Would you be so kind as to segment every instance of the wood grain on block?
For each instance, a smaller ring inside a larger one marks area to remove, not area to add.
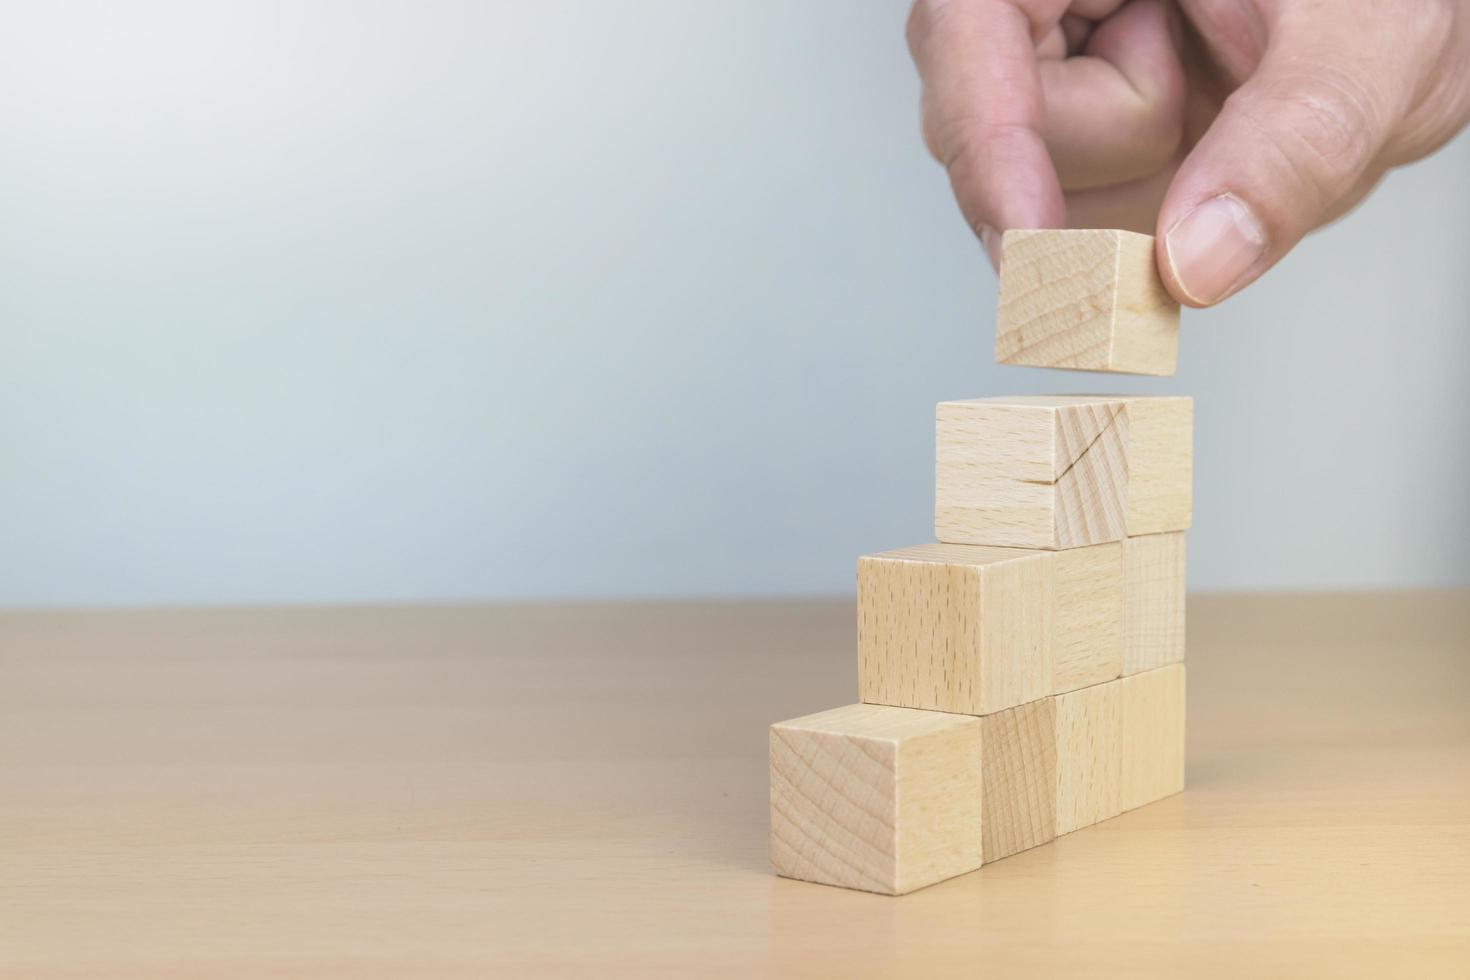
[[[1123,674],[1133,674],[1183,661],[1185,657],[1186,536],[1183,531],[1128,538],[1124,543],[1125,567]]]
[[[1056,834],[1062,835],[1112,817],[1122,812],[1120,789],[1122,680],[1115,680],[1056,696],[1057,759]]]
[[[1055,839],[1057,775],[1055,698],[1049,697],[980,718],[983,725],[983,765],[984,807],[982,823],[984,861],[988,863]]]
[[[1043,697],[1052,691],[1053,555],[1043,552],[991,547],[929,544],[859,558],[857,576],[860,698],[865,702],[971,714],[986,714]]]
[[[1006,364],[1172,376],[1177,362],[1180,307],[1166,291],[1157,270],[1153,237],[1121,230],[1009,230],[1003,236],[995,356],[998,363]]]
[[[978,868],[982,860],[982,726],[979,718],[859,703],[779,723],[770,729],[772,863],[777,875],[887,894],[901,894]]]
[[[1125,522],[1129,536],[1186,530],[1190,525],[1192,516],[1192,459],[1193,401],[1187,397],[1127,398],[1128,434],[1128,489]]]
[[[1054,569],[1054,606],[1051,618],[1052,626],[1053,693],[1058,694],[1115,679],[1123,674],[1125,598],[1125,541],[1052,552]]]
[[[1192,402],[1189,398],[1112,396],[1014,396],[939,403],[936,412],[936,538],[947,543],[1057,550],[1121,540],[1125,535],[1180,530],[1189,527],[1192,480]]]
[[[1129,810],[1181,791],[1184,785],[1185,741],[1185,665],[1180,663],[1121,678],[1122,742],[1120,777],[1122,810]]]

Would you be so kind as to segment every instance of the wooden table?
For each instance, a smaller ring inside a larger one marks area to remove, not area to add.
[[[1189,787],[1183,794],[899,900],[776,879],[767,870],[766,724],[854,699],[854,616],[850,603],[666,604],[19,615],[0,616],[0,975],[18,977],[265,975],[387,976],[998,976],[1020,974],[1287,976],[1470,976],[1470,593],[1306,598],[1200,598],[1191,603]]]

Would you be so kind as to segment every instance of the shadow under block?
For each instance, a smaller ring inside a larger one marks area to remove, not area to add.
[[[982,822],[984,862],[988,863],[1050,841],[1056,837],[1057,785],[1056,699],[1049,697],[980,718],[983,726],[984,809]]]
[[[772,725],[770,735],[772,860],[777,875],[887,894],[902,894],[978,868],[982,862],[982,719],[860,703]]]
[[[1155,240],[1151,236],[1120,230],[1009,230],[1003,236],[995,355],[996,363],[1155,375],[1172,375],[1176,368],[1181,307],[1167,292],[1159,276],[1155,258]]]
[[[1128,675],[1184,661],[1185,651],[1186,533],[1176,532],[1128,538],[1123,544],[1125,563],[1123,674]]]
[[[1184,786],[1185,731],[1185,665],[1180,663],[1124,677],[1119,683],[1121,688],[1122,744],[1120,775],[1120,801],[1122,810],[1130,810],[1181,791]]]
[[[936,412],[936,538],[946,543],[1060,550],[1120,540],[1127,536],[1186,530],[1190,523],[1192,500],[1192,400],[1186,397],[1067,396],[1014,396],[939,403]]]
[[[987,714],[1047,696],[1052,691],[1053,561],[1049,553],[1012,549],[930,544],[859,558],[857,574],[860,699],[865,702],[977,715]]]
[[[1120,789],[1122,747],[1122,681],[1115,680],[1056,696],[1057,759],[1056,832],[1059,836],[1115,816],[1122,812]]]

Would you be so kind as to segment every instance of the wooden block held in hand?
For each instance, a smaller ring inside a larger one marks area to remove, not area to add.
[[[770,729],[772,863],[777,875],[887,894],[902,894],[978,868],[982,861],[982,727],[980,718],[859,703],[779,723]]]
[[[1122,810],[1130,810],[1181,791],[1184,786],[1185,735],[1185,665],[1181,663],[1127,676],[1121,679],[1122,745],[1120,776]]]
[[[1121,711],[1122,681],[1115,680],[1056,696],[1057,761],[1056,834],[1063,835],[1122,813],[1120,786],[1122,719]]]
[[[1060,694],[1118,678],[1123,673],[1125,574],[1124,551],[1126,541],[1053,552],[1055,603],[1052,618],[1053,693]]]
[[[984,803],[982,826],[984,862],[988,863],[1050,841],[1056,837],[1057,760],[1056,751],[1056,699],[1049,697],[980,718],[982,723]]]
[[[1192,399],[1177,397],[1079,396],[1016,396],[939,403],[936,412],[936,538],[946,543],[1058,550],[1121,540],[1124,536],[1187,529],[1191,517]]]
[[[1052,659],[1053,555],[1017,549],[929,544],[859,558],[857,575],[860,697],[866,702],[971,714],[987,714],[1049,695],[1053,682]]]
[[[995,358],[997,363],[1155,375],[1173,375],[1177,359],[1180,307],[1164,288],[1156,266],[1154,237],[1121,230],[1008,230],[1003,235]]]
[[[1183,531],[1127,538],[1123,544],[1125,559],[1125,593],[1123,674],[1133,674],[1183,661],[1185,657],[1186,536]]]

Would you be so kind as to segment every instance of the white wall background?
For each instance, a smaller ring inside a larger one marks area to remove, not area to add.
[[[948,397],[1072,390],[1190,393],[1198,399],[1192,585],[1205,590],[1470,585],[1470,138],[1395,178],[1355,217],[1313,238],[1267,280],[1217,311],[1188,314],[1179,376],[1158,382],[997,367],[989,363],[995,285],[916,134],[917,84],[900,39],[904,4],[765,0],[734,3],[181,2],[10,0],[0,10],[0,604],[14,606],[847,592],[856,553],[931,539],[932,404]]]

